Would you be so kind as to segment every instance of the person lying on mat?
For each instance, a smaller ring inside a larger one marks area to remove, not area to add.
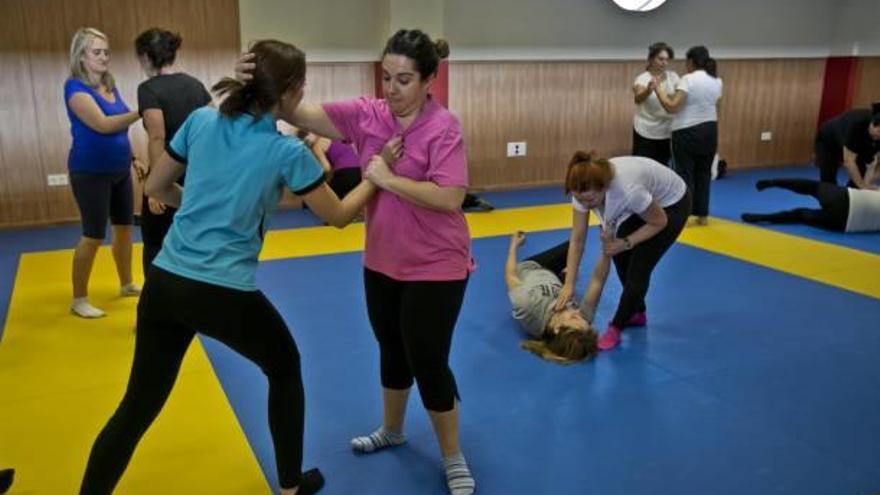
[[[521,343],[521,347],[546,360],[560,364],[570,364],[590,359],[597,354],[597,336],[591,325],[596,305],[603,287],[591,284],[582,302],[578,305],[572,303],[557,311],[555,307],[557,298],[562,287],[562,280],[568,254],[568,240],[521,262],[517,262],[517,250],[525,242],[526,234],[520,231],[512,235],[505,267],[505,280],[513,310],[512,315],[530,337]],[[604,266],[607,273],[609,265],[608,258],[604,257]]]
[[[760,191],[773,187],[784,189],[800,194],[814,197],[820,204],[820,209],[800,208],[764,214],[752,213],[743,213],[741,217],[743,221],[751,223],[794,224],[802,224],[837,232],[880,232],[880,191],[850,187],[844,187],[834,184],[805,179],[772,179],[757,181],[756,188]]]

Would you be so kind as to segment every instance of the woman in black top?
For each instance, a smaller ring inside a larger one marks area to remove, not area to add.
[[[201,82],[185,73],[174,71],[173,64],[182,42],[180,35],[158,28],[152,28],[140,34],[134,42],[140,65],[149,78],[138,86],[138,105],[148,137],[148,155],[150,164],[156,163],[179,128],[192,111],[211,103],[211,96]],[[172,222],[175,209],[151,198],[144,196],[141,218],[143,245],[143,270],[145,275],[161,247],[165,236]],[[183,185],[183,176],[178,182]]]
[[[833,118],[821,126],[815,141],[815,161],[820,170],[820,181],[837,184],[837,169],[842,162],[850,178],[847,186],[862,189],[875,187],[865,180],[867,166],[875,161],[880,151],[880,102],[872,104],[872,109],[858,109],[845,112]]]

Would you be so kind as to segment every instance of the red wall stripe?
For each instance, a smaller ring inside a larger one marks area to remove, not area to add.
[[[826,62],[823,90],[818,123],[820,127],[824,122],[850,108],[854,96],[857,77],[858,57],[829,57]]]

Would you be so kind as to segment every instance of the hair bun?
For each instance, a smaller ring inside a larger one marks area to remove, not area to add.
[[[176,51],[177,50],[181,47],[182,43],[182,38],[179,33],[173,33],[170,38],[170,43],[172,50]]]
[[[435,49],[440,59],[445,59],[449,56],[450,50],[448,42],[444,39],[437,39],[434,43]]]

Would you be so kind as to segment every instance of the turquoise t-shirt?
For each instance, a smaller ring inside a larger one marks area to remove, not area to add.
[[[323,170],[311,152],[300,140],[277,133],[274,119],[270,114],[256,120],[246,113],[233,118],[221,115],[215,108],[206,107],[192,112],[166,148],[172,158],[186,165],[186,183],[179,209],[154,264],[163,269],[184,277],[233,289],[251,291],[256,290],[255,275],[268,217],[276,208],[284,187],[301,196],[324,183]]]

